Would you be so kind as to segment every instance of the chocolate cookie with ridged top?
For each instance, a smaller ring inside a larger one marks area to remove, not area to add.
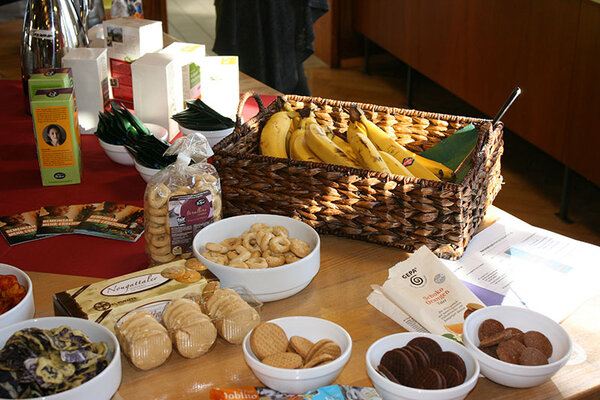
[[[442,389],[446,388],[446,380],[443,374],[436,370],[432,368],[426,368],[428,369],[423,369],[417,372],[410,378],[408,383],[411,387],[415,388],[426,389]]]
[[[385,353],[379,363],[388,370],[396,379],[401,384],[406,385],[408,381],[415,371],[412,363],[405,353],[396,350],[399,349],[394,349]]]
[[[415,346],[421,348],[428,356],[430,360],[434,354],[441,352],[442,350],[439,344],[435,340],[425,337],[416,337],[408,342],[406,346]]]
[[[461,357],[457,354],[453,352],[449,351],[443,351],[436,354],[431,358],[431,366],[434,368],[439,365],[446,364],[450,365],[456,368],[460,374],[462,380],[464,381],[466,374],[466,367],[464,362]]]

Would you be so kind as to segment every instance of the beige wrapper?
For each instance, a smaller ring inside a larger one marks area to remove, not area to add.
[[[483,308],[483,302],[479,299],[424,245],[406,260],[398,263],[389,270],[389,277],[381,288],[382,294],[431,333],[438,334],[450,334],[460,339],[466,311],[470,308]]]

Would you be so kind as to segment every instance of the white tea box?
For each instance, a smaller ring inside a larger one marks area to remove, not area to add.
[[[80,133],[84,134],[93,134],[97,128],[98,122],[98,114],[103,112],[106,105],[111,97],[110,92],[107,53],[107,49],[93,48],[70,48],[67,53],[62,59],[62,66],[66,68],[71,68],[73,76],[73,81],[79,116]]]
[[[135,18],[116,18],[103,21],[103,26],[104,36],[109,58],[114,58],[129,61],[133,61],[147,53],[159,51],[163,46],[163,39],[162,22]]]
[[[202,59],[200,72],[201,96],[202,101],[224,116],[235,120],[239,101],[239,65],[237,56],[207,56]]]
[[[205,55],[205,45],[189,43],[175,42],[158,52],[173,55],[181,66],[182,71],[183,97],[184,101],[200,98],[201,94],[200,69],[201,62]]]
[[[134,109],[137,117],[143,122],[157,124],[166,128],[169,132],[169,140],[175,137],[179,131],[177,123],[171,119],[172,115],[183,110],[183,104],[182,77],[180,65],[173,55],[157,53],[148,53],[131,64]]]

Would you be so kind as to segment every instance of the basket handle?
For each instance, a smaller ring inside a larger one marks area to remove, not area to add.
[[[252,91],[248,91],[243,94],[238,105],[235,124],[236,128],[242,125],[242,111],[247,101],[250,97],[253,97],[257,104],[259,108],[259,112],[265,108],[261,98],[256,92]]]

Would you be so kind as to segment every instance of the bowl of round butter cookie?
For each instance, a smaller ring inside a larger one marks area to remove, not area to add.
[[[339,375],[350,358],[352,347],[352,339],[345,329],[332,321],[314,317],[302,316],[280,318],[261,323],[246,335],[242,344],[245,361],[259,380],[269,388],[286,393],[304,393],[331,384]]]
[[[193,251],[196,258],[218,277],[223,287],[244,286],[262,302],[269,302],[289,297],[299,292],[307,286],[318,272],[320,267],[320,239],[318,233],[309,225],[289,217],[266,214],[252,214],[226,218],[206,226],[193,239]]]

